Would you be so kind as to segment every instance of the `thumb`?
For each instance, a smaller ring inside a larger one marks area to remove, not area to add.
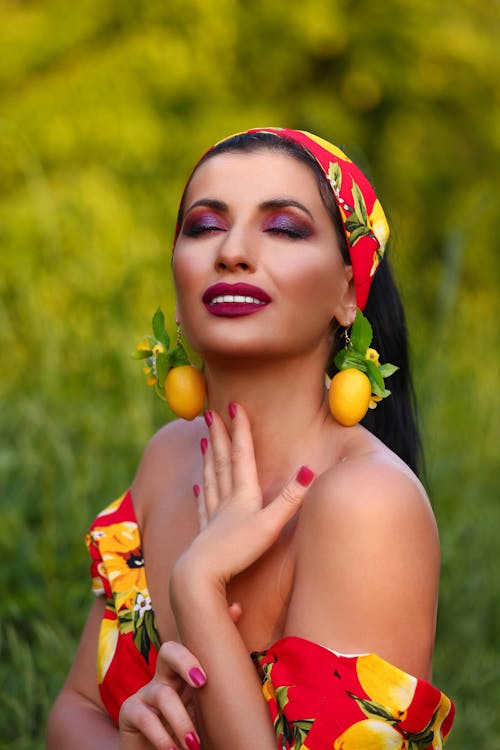
[[[268,519],[278,532],[297,512],[301,506],[309,488],[315,477],[314,473],[308,466],[302,466],[295,477],[286,484],[279,495],[267,507],[263,509],[262,513],[268,515]]]

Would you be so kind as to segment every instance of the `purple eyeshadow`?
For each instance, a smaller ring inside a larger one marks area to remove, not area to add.
[[[188,234],[192,232],[197,233],[205,230],[216,229],[225,229],[225,224],[220,218],[213,214],[199,214],[197,215],[188,217],[185,224],[184,232]]]
[[[288,215],[279,214],[270,217],[266,223],[265,229],[278,231],[289,232],[303,237],[311,235],[311,230],[308,224]]]

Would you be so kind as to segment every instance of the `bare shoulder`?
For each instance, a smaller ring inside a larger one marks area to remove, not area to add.
[[[196,449],[204,432],[204,422],[199,418],[190,422],[183,420],[177,420],[165,425],[153,435],[146,447],[133,482],[131,490],[136,511],[139,517],[146,511],[149,505],[165,494],[165,487],[181,480],[184,475],[192,468],[194,460],[200,463],[199,453]]]
[[[345,653],[374,652],[417,676],[428,677],[434,639],[439,569],[439,540],[433,512],[424,489],[415,475],[389,451],[377,448],[345,459],[322,474],[312,486],[304,503],[297,529],[296,577],[288,615],[287,630]]]
[[[423,530],[430,542],[437,541],[437,529],[434,516],[426,491],[417,477],[404,463],[387,449],[381,447],[362,454],[347,457],[323,473],[314,484],[305,503],[302,524],[305,528],[326,522],[334,522],[337,528],[339,524],[354,525],[361,531],[363,527],[381,531],[386,527],[403,536],[406,529],[414,535],[416,530],[415,524]]]
[[[306,547],[315,539],[322,538],[328,529],[330,544],[325,541],[325,550],[331,550],[330,545],[334,540],[344,559],[351,558],[353,569],[372,565],[374,559],[378,566],[406,566],[410,576],[417,567],[436,577],[439,566],[439,538],[434,513],[424,488],[417,477],[404,463],[388,450],[377,448],[364,454],[346,458],[321,475],[312,487],[304,506],[299,527],[299,542],[301,537]]]

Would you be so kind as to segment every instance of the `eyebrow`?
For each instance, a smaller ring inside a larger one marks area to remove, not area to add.
[[[282,199],[273,199],[263,202],[259,207],[265,210],[277,208],[295,207],[304,212],[313,220],[314,220],[312,213],[301,203],[293,199],[284,198]]]
[[[283,198],[266,200],[258,206],[262,210],[266,210],[280,208],[293,207],[297,208],[305,213],[314,221],[314,218],[311,212],[301,203],[293,199]],[[204,206],[222,212],[227,212],[229,208],[228,204],[219,200],[207,198],[203,198],[196,201],[186,209],[186,215],[193,209],[198,206]]]
[[[197,206],[202,206],[214,209],[214,210],[222,212],[226,212],[229,210],[229,206],[224,202],[214,199],[204,198],[196,201],[192,204],[186,209],[185,214],[186,215]]]

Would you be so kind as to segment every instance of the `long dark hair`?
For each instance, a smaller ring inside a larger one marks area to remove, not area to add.
[[[404,312],[398,291],[393,278],[386,251],[385,257],[373,280],[367,304],[364,313],[371,323],[373,331],[373,347],[379,352],[382,362],[390,362],[400,368],[388,381],[392,396],[379,403],[376,409],[369,411],[361,423],[400,457],[415,473],[419,473],[421,458],[421,443],[417,424],[415,395],[412,382],[409,364],[408,342]],[[240,152],[252,153],[263,149],[284,152],[308,166],[314,172],[321,197],[331,217],[344,261],[349,264],[350,258],[339,210],[332,191],[320,167],[312,155],[294,141],[284,138],[278,138],[268,133],[241,133],[223,141],[205,154],[196,166],[186,186],[180,203],[177,221],[177,232],[182,224],[185,207],[185,197],[191,178],[198,167],[208,159],[221,153]],[[335,374],[334,356],[343,344],[343,329],[337,325],[334,334],[334,341],[327,368],[329,375]]]

